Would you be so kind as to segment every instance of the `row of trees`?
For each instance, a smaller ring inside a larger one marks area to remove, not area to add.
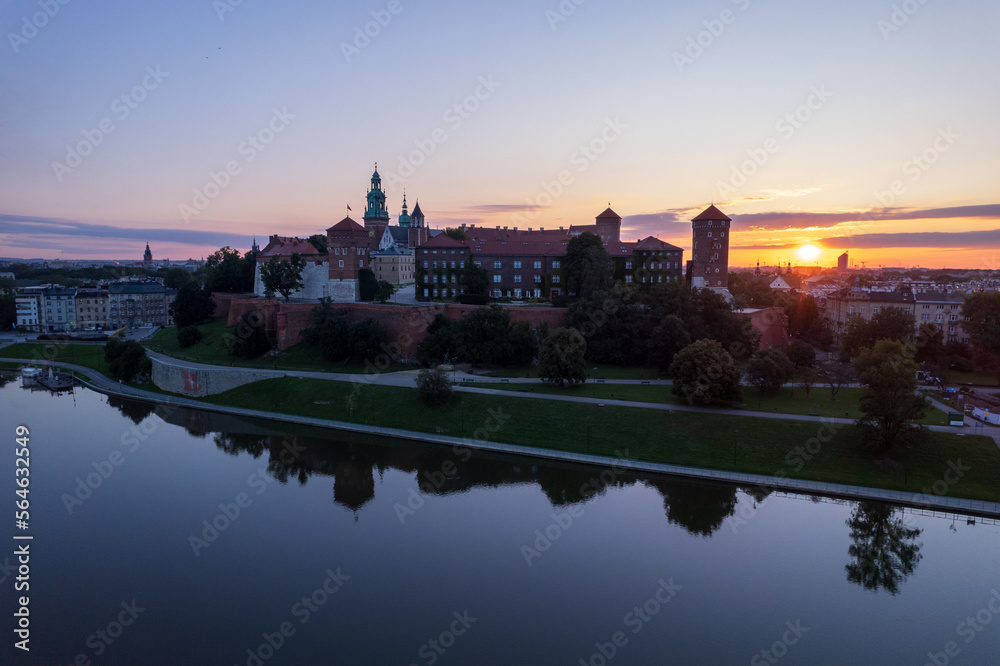
[[[526,322],[511,323],[508,310],[494,304],[477,308],[458,320],[451,321],[440,315],[435,316],[417,350],[417,360],[424,365],[433,365],[444,362],[465,362],[474,365],[527,365],[538,355],[540,331],[533,330]]]
[[[372,318],[367,318],[353,324],[349,322],[348,310],[335,308],[331,299],[324,297],[316,308],[314,326],[302,332],[303,343],[316,346],[325,360],[335,362],[351,359],[355,361],[372,360],[382,352],[388,340],[388,334],[384,327]]]

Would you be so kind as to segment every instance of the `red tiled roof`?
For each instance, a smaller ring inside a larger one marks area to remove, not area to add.
[[[635,247],[636,250],[657,250],[680,251],[681,248],[665,242],[652,236],[650,236],[638,242]]]
[[[422,247],[443,247],[452,248],[459,247],[466,248],[466,244],[456,240],[444,233],[440,233],[419,246]]]
[[[719,220],[730,221],[732,220],[713,205],[710,205],[707,209],[697,216],[691,221],[711,220],[715,221]]]
[[[596,219],[611,219],[620,220],[621,216],[617,215],[609,206],[605,211],[598,215]]]
[[[343,231],[347,230],[358,231],[363,231],[366,229],[348,216],[327,230],[328,231]]]
[[[259,257],[282,257],[289,256],[294,253],[297,253],[304,258],[314,255],[319,255],[320,253],[308,240],[295,237],[283,237],[274,235],[269,238],[269,242],[260,252]]]
[[[542,240],[514,240],[510,241],[475,239],[468,242],[473,254],[500,255],[509,255],[560,256],[565,255],[566,247],[564,243],[559,241],[550,242]]]

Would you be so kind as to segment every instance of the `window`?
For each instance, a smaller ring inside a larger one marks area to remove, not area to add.
[[[513,263],[513,268],[518,269],[522,268],[522,262],[519,260],[515,260]]]
[[[929,315],[927,314],[922,314],[921,316],[921,320],[924,321],[928,321],[929,319]]]
[[[522,276],[519,274],[514,276],[514,282],[516,283],[520,283],[522,280]]]
[[[493,292],[493,297],[495,298],[499,298],[503,295],[501,289],[494,289]]]
[[[725,232],[723,231],[724,232],[720,232],[720,238],[723,237],[725,237]]]
[[[881,306],[874,305],[876,306],[872,306],[872,314],[877,314],[879,311],[879,307]]]
[[[627,283],[631,283],[632,281],[632,275],[626,275],[625,278],[625,282]]]
[[[426,260],[424,260],[423,263],[423,268],[426,269],[428,268],[429,262]]]
[[[438,263],[435,259],[435,261],[433,261],[433,268],[436,269],[438,268]]]
[[[949,320],[949,321],[954,322],[958,321],[957,320],[957,315],[955,314],[951,314]]]
[[[542,279],[541,275],[537,275],[537,274],[533,276],[533,281],[536,283],[541,283]]]
[[[493,278],[493,282],[496,283],[500,283],[501,281],[501,275],[499,274],[494,274]]]
[[[541,296],[541,289],[535,288],[533,292],[534,299],[535,298],[540,298]]]
[[[537,269],[541,269],[542,267],[542,262],[539,260],[535,260],[533,263],[533,268]]]
[[[429,289],[426,288],[422,291],[424,292],[423,294],[425,298],[429,296]]]
[[[632,261],[626,261],[625,267],[627,271],[632,269]]]
[[[364,265],[364,260],[362,259],[360,260],[359,261],[359,267],[363,267]]]
[[[515,289],[514,290],[514,298],[519,299],[522,297],[522,290],[518,288],[517,288]]]
[[[495,260],[493,263],[493,268],[498,269],[502,267],[502,262],[499,260]]]
[[[560,281],[560,276],[556,275],[555,274],[552,278],[552,283],[554,284],[558,284]]]
[[[339,260],[339,267],[342,268],[344,267],[344,260]]]
[[[710,238],[714,237],[713,236],[713,233],[711,231],[706,235]]]
[[[936,321],[937,323],[941,323],[943,320],[943,315],[941,314],[937,314],[936,317]]]
[[[560,261],[558,260],[553,260],[552,263],[552,269],[556,269],[560,268]]]

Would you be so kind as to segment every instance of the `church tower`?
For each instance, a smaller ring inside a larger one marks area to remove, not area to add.
[[[408,238],[408,247],[413,248],[417,247],[427,241],[429,237],[428,229],[425,224],[425,219],[419,205],[419,201],[416,202],[413,212],[410,216],[410,222]]]
[[[404,192],[402,207],[402,211],[398,218],[398,226],[401,228],[408,228],[411,223],[411,218],[408,213],[408,209],[406,200],[405,189]]]
[[[151,250],[147,241],[143,258],[143,263],[144,267],[148,268],[152,268],[153,264],[153,260]]]
[[[365,228],[371,230],[376,238],[380,238],[389,223],[389,217],[386,206],[386,198],[381,183],[381,178],[378,173],[377,164],[372,176],[370,188],[366,195],[367,203],[363,218]]]
[[[712,204],[707,209],[692,220],[693,228],[693,236],[691,282],[692,287],[708,288],[721,293],[728,298],[728,265],[729,235],[731,219],[720,211]]]

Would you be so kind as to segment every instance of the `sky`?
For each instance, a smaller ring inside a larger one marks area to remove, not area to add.
[[[623,218],[623,240],[655,236],[691,251],[690,220],[712,202],[733,219],[731,264],[833,264],[846,249],[855,264],[1000,269],[1000,88],[998,82],[1000,4],[993,0],[718,0],[697,3],[663,0],[512,0],[496,3],[395,0],[352,2],[241,0],[120,1],[10,0],[0,10],[0,256],[49,259],[140,258],[148,240],[156,259],[200,258],[225,245],[242,250],[272,234],[306,236],[325,231],[348,213],[360,221],[371,173],[377,161],[392,216],[399,214],[404,191],[411,209],[418,199],[430,227],[476,225],[545,228],[589,223],[609,205]]]

